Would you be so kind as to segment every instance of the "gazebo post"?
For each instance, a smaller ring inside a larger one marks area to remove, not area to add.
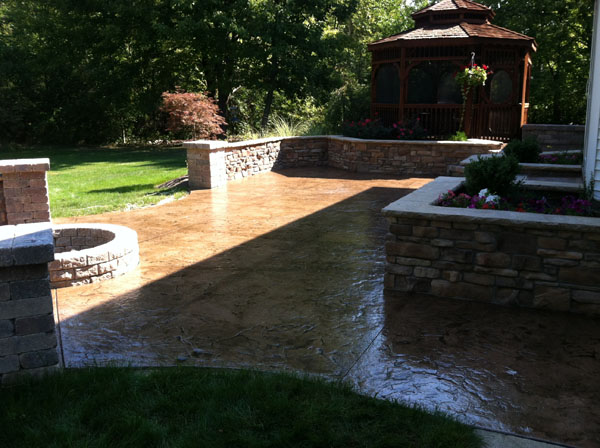
[[[401,50],[400,68],[399,72],[400,78],[400,96],[399,100],[398,121],[403,122],[405,118],[404,114],[404,110],[406,98],[407,81],[406,64],[406,48],[402,47]]]
[[[527,123],[528,111],[528,89],[530,74],[530,55],[527,51],[524,58],[523,79],[522,84],[521,107],[521,111],[520,116],[521,118],[520,123],[520,127]]]

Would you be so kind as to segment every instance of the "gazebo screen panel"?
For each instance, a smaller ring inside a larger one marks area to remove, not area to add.
[[[378,69],[376,73],[376,102],[382,104],[398,104],[400,97],[400,80],[396,66],[393,64],[383,64]]]

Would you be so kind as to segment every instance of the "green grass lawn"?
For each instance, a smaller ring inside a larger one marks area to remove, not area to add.
[[[310,380],[282,374],[191,368],[166,368],[147,370],[111,367],[67,371],[38,380],[28,380],[15,386],[0,389],[0,444],[3,448],[22,447],[319,447],[419,447],[461,448],[480,447],[481,443],[472,429],[440,414],[431,414],[395,403],[359,395],[346,386],[321,380]]]
[[[2,147],[0,151],[0,159],[48,157],[50,161],[50,170],[48,177],[52,218],[96,214],[110,211],[123,210],[155,204],[169,196],[180,197],[188,193],[180,188],[158,190],[155,186],[175,178],[187,174],[185,150],[178,148],[139,147],[127,148],[24,147]]]

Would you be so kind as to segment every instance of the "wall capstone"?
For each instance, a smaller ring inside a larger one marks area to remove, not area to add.
[[[48,271],[48,263],[54,259],[54,250],[51,223],[41,223],[0,226],[0,382],[4,384],[13,380],[24,374],[40,374],[57,367],[59,362],[51,293]]]

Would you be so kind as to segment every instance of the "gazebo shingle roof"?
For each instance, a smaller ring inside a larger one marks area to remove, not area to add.
[[[494,13],[491,8],[468,0],[443,0],[416,12],[412,15],[417,23],[417,27],[413,29],[375,41],[368,45],[369,50],[383,44],[421,40],[446,39],[500,39],[517,44],[531,45],[534,52],[536,46],[534,38],[490,23],[490,19],[494,18]]]
[[[484,11],[492,13],[491,8],[472,1],[466,0],[442,0],[442,1],[420,10],[414,13],[413,17],[423,14],[430,11],[447,11],[463,9],[467,10],[476,11]]]
[[[474,24],[465,22],[455,25],[447,25],[431,27],[425,27],[417,28],[373,42],[369,47],[385,43],[404,40],[436,39],[459,38],[488,38],[531,41],[533,44],[534,38],[522,34],[499,26],[487,23],[481,24]]]

